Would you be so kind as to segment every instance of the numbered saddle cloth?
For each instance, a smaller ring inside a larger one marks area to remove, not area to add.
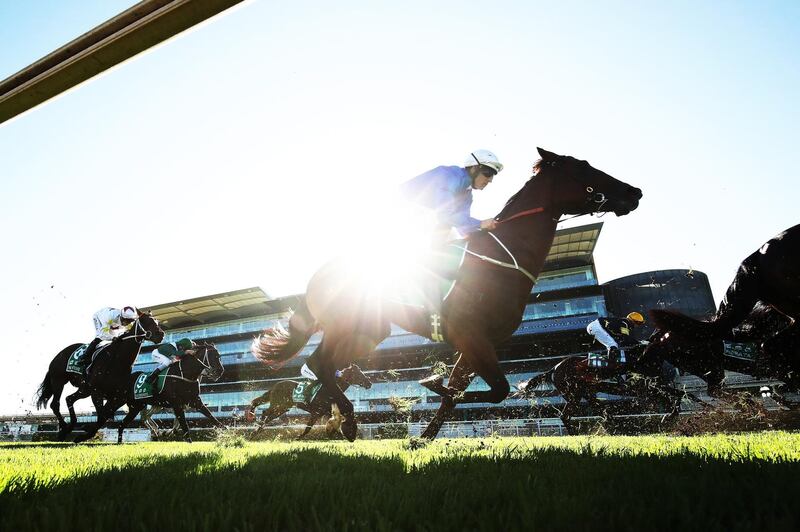
[[[312,402],[321,389],[322,385],[321,381],[315,381],[306,380],[298,382],[293,392],[292,398],[295,403],[304,403],[308,404]]]
[[[90,361],[83,356],[89,344],[81,344],[70,356],[67,362],[66,370],[67,372],[81,375],[85,375],[87,369],[91,362],[96,359],[97,355],[103,351],[111,342],[103,342],[98,345]]]
[[[156,383],[146,382],[149,373],[140,373],[134,382],[134,390],[133,388],[134,398],[137,400],[149,398],[154,396],[154,387],[157,386],[158,393],[161,393],[164,389],[167,376],[167,370],[162,370],[159,374],[155,382]]]

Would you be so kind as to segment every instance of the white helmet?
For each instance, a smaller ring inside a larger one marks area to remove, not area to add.
[[[122,309],[120,316],[125,319],[134,320],[139,317],[135,307],[127,306]]]
[[[503,165],[494,153],[488,150],[482,149],[471,152],[465,161],[464,165],[465,169],[471,166],[481,165],[489,167],[493,169],[498,173],[503,170]]]

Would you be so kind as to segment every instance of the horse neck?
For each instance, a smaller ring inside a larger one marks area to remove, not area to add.
[[[537,278],[541,271],[554,239],[560,214],[556,215],[551,209],[546,208],[543,212],[520,217],[501,224],[493,232],[497,237],[513,255],[519,265]],[[491,256],[499,256],[496,252]],[[510,258],[505,256],[503,260],[507,260]],[[492,243],[494,239],[488,238]],[[495,249],[498,244],[494,243]]]
[[[337,383],[339,387],[342,392],[346,391],[350,386],[351,385],[348,381],[343,378],[337,379]]]
[[[562,214],[553,206],[553,194],[556,176],[550,175],[548,170],[543,170],[525,187],[529,187],[517,202],[523,203],[525,198],[532,198],[528,205],[519,205],[511,212],[504,216],[508,221],[500,223],[493,233],[511,252],[519,265],[536,277],[541,271],[555,235],[558,221]],[[543,210],[509,219],[515,214],[538,208]],[[497,243],[490,237],[486,237],[486,241],[490,242],[489,246],[497,248]],[[492,256],[498,256],[495,251]]]
[[[205,367],[195,357],[187,356],[180,361],[176,366],[180,366],[183,374],[183,378],[190,380],[197,380]]]

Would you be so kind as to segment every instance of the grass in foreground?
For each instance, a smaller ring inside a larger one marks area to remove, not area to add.
[[[210,443],[156,443],[116,445],[0,444],[0,530],[263,530],[267,529],[384,530],[413,529],[427,530],[598,529],[798,530],[800,514],[793,500],[800,487],[800,435],[774,432],[744,435],[609,437],[513,438],[474,440],[441,440],[418,448],[404,440],[321,443],[247,443],[242,446]]]

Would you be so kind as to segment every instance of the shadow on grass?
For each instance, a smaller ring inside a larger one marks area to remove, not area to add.
[[[64,480],[49,488],[32,481],[0,494],[0,530],[233,530],[242,531],[272,529],[379,530],[570,530],[579,529],[654,530],[696,529],[709,530],[796,530],[800,522],[796,507],[790,499],[800,486],[800,464],[756,461],[738,463],[686,454],[666,457],[595,455],[560,449],[533,450],[525,458],[444,456],[409,473],[400,457],[340,456],[312,448],[282,453],[256,454],[239,463],[221,463],[216,453],[151,458],[148,464],[128,463],[117,469]]]

